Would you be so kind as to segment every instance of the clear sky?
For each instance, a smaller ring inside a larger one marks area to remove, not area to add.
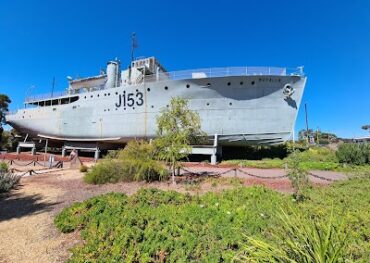
[[[105,68],[106,61],[119,57],[124,67],[130,61],[130,32],[137,32],[139,47],[136,56],[156,56],[168,70],[176,70],[207,67],[238,66],[276,66],[293,67],[304,65],[308,80],[302,103],[308,105],[310,128],[337,133],[340,137],[350,137],[368,135],[360,126],[364,124],[370,124],[370,1],[284,1],[265,1],[261,0],[227,1],[152,1],[143,0],[137,1],[91,0],[82,1],[0,0],[0,93],[7,93],[12,98],[11,110],[20,107],[27,92],[33,94],[50,92],[54,75],[57,91],[67,88],[66,76],[87,76],[97,74],[100,68]],[[304,107],[301,107],[295,130],[304,129]]]

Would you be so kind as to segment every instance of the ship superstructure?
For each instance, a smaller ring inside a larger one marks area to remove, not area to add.
[[[34,138],[42,138],[62,142],[95,143],[105,143],[122,144],[133,138],[154,138],[156,134],[156,118],[163,108],[168,107],[171,98],[179,96],[188,99],[190,109],[200,114],[202,130],[212,138],[217,134],[219,145],[272,144],[284,142],[290,138],[298,112],[306,81],[302,68],[291,70],[285,68],[263,67],[236,67],[189,70],[169,72],[153,57],[134,60],[127,69],[121,70],[119,60],[108,61],[106,70],[95,76],[69,80],[69,85],[64,93],[25,98],[25,108],[6,116],[7,122],[18,130]]]

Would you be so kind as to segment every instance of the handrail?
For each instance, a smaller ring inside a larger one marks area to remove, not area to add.
[[[157,74],[147,75],[139,82],[136,80],[132,85],[139,85],[143,83],[150,83],[173,80],[200,79],[205,78],[209,78],[233,76],[256,76],[260,75],[279,76],[287,76],[291,75],[304,76],[303,67],[293,68],[265,67],[228,67],[222,68],[208,68],[165,72]],[[87,89],[72,90],[68,90],[60,92],[55,92],[52,94],[44,94],[26,97],[25,103],[30,103],[45,99],[54,99],[69,95],[73,95],[83,93],[87,93],[93,91],[105,89],[104,85]]]

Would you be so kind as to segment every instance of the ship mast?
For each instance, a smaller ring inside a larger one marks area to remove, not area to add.
[[[134,51],[136,47],[137,49],[138,45],[136,38],[136,34],[134,31],[131,36],[131,60],[129,68],[129,82],[131,85],[131,77],[132,63],[134,60]]]

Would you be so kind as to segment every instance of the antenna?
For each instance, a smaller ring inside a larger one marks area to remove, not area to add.
[[[55,85],[55,75],[53,78],[52,84],[51,97],[52,99],[53,97],[53,96]]]
[[[309,135],[308,120],[308,116],[307,107],[307,103],[305,103],[305,114],[306,130],[306,136],[307,144],[309,144]]]
[[[137,40],[136,38],[136,34],[134,31],[131,36],[132,43],[131,44],[131,63],[134,59],[134,52],[135,48],[139,47],[138,46]]]
[[[136,33],[134,31],[131,36],[131,61],[129,67],[129,73],[128,80],[131,85],[131,75],[132,67],[132,63],[134,59],[134,51],[136,47],[137,49],[138,45],[136,37]]]

